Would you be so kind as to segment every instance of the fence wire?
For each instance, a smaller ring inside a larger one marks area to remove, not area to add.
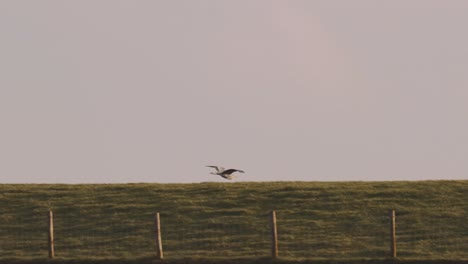
[[[463,258],[468,258],[468,234],[463,227],[468,223],[468,214],[464,211],[446,211],[440,208],[435,208],[429,211],[411,212],[405,212],[397,213],[397,236],[398,252],[399,256],[450,259],[456,256]],[[447,225],[447,219],[450,219],[450,225]],[[414,217],[415,213],[419,217]]]
[[[386,210],[353,211],[349,212],[300,211],[277,211],[277,219],[280,257],[297,259],[318,258],[379,258],[388,257],[390,252],[390,219]],[[265,212],[250,213],[226,210],[222,211],[203,212],[203,217],[198,217],[193,213],[166,214],[161,211],[161,224],[164,256],[168,258],[222,258],[267,257],[271,255],[271,240],[269,214]],[[62,258],[128,258],[153,257],[156,253],[154,213],[150,212],[137,216],[130,211],[120,210],[94,215],[78,210],[54,211],[55,256]],[[399,257],[424,258],[468,258],[468,234],[461,227],[468,222],[467,212],[444,211],[443,208],[426,212],[413,212],[397,211],[397,249]],[[46,258],[48,254],[47,237],[47,212],[32,209],[29,214],[18,214],[14,212],[4,212],[0,218],[0,258]],[[446,226],[448,217],[452,225]]]

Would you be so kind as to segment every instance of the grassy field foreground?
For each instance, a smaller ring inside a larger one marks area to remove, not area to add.
[[[45,259],[47,255],[47,210],[53,210],[55,218],[55,243],[56,257],[62,260],[73,259],[151,259],[155,253],[153,217],[155,212],[161,212],[162,235],[165,259],[174,261],[186,259],[234,259],[238,258],[261,259],[270,256],[269,211],[277,210],[279,241],[279,255],[282,260],[296,261],[313,259],[316,263],[344,259],[384,259],[389,256],[390,230],[388,211],[394,208],[397,212],[398,257],[405,259],[440,260],[468,260],[468,181],[425,181],[420,182],[338,182],[334,183],[312,182],[216,183],[182,184],[39,185],[0,185],[0,262],[15,259],[19,262],[31,259]]]

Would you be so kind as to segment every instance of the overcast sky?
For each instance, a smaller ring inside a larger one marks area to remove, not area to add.
[[[221,181],[205,165],[220,165],[246,170],[237,181],[324,181],[468,179],[468,1],[460,0],[341,0],[215,0],[119,1],[115,0],[35,1],[1,0],[0,5],[0,183],[116,183],[139,182],[175,183]]]

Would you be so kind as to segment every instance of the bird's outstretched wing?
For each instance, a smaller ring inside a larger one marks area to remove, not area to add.
[[[223,170],[223,174],[229,175],[235,172],[245,173],[244,171],[235,169],[228,169],[224,171]]]
[[[217,172],[221,172],[225,169],[224,168],[217,166],[216,166],[209,165],[205,167],[209,167],[214,168]]]

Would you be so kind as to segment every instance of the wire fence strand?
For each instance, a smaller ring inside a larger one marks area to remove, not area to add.
[[[347,214],[330,211],[325,218],[322,212],[297,212],[293,215],[278,210],[277,219],[280,257],[296,259],[331,258],[381,258],[390,256],[390,220],[387,212],[383,211],[352,212]],[[254,215],[240,212],[227,214],[213,211],[210,218],[190,218],[183,214],[172,215],[161,212],[161,228],[164,256],[171,258],[214,258],[267,257],[271,255],[271,237],[268,212],[260,212]],[[56,256],[62,258],[135,258],[156,256],[154,211],[137,217],[131,213],[112,213],[95,215],[77,211],[73,213],[68,212],[54,211],[55,243]],[[467,224],[467,212],[452,213],[440,209],[428,213],[414,212],[419,216],[415,218],[412,212],[397,212],[397,240],[399,257],[407,257],[468,258],[468,233],[459,232],[458,225]],[[0,258],[47,258],[47,213],[32,210],[29,214],[18,215],[5,213],[0,219]],[[446,226],[448,216],[454,226]]]

